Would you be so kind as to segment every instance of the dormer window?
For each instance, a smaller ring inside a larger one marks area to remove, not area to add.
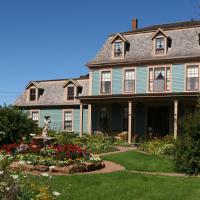
[[[161,36],[162,37],[157,37],[156,40],[156,47],[155,48],[156,54],[164,53],[165,51],[165,38]]]
[[[122,41],[118,41],[117,43],[117,40],[114,44],[114,56],[117,57],[122,57],[123,53],[123,45]]]
[[[67,99],[70,100],[74,100],[74,87],[72,86],[68,86],[67,89]]]
[[[63,84],[64,92],[64,101],[66,101],[77,100],[75,99],[82,90],[82,87],[77,80],[70,79],[68,80]]]
[[[155,33],[152,38],[153,42],[153,55],[158,56],[162,56],[167,54],[168,46],[168,41],[171,41],[169,37],[166,35],[162,29],[158,29]]]
[[[120,58],[118,59],[123,59],[125,55],[126,47],[130,45],[129,44],[126,38],[122,35],[118,33],[118,35],[117,33],[111,41],[112,47],[112,58],[115,59]]]
[[[36,101],[36,88],[31,88],[30,91],[29,96],[29,100],[32,101]]]

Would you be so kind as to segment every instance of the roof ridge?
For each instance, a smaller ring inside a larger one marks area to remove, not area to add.
[[[191,27],[197,25],[199,25],[200,27],[200,20],[191,20],[189,21],[180,21],[169,23],[160,24],[156,24],[152,25],[139,28],[135,30],[126,31],[122,32],[119,33],[122,34],[126,34],[137,33],[149,31],[154,31],[159,28],[166,29],[170,29],[174,28],[172,29],[183,27]],[[112,33],[108,36],[113,36],[117,34],[118,33]]]

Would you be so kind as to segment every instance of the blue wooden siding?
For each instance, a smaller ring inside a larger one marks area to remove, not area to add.
[[[137,67],[136,68],[136,93],[146,93],[147,91],[148,81],[147,83],[148,77],[147,79],[148,73],[148,68],[144,66],[139,67],[141,66]]]
[[[185,69],[183,64],[178,64],[176,65],[172,65],[172,92],[184,92],[185,88],[184,90],[185,74]]]
[[[112,106],[111,113],[111,130],[114,131],[121,131],[122,129],[122,118],[121,116],[122,112],[121,114],[122,108],[121,110],[121,105],[120,105],[116,103],[117,104],[113,104]]]
[[[135,129],[135,133],[139,135],[145,135],[145,106],[141,104],[137,104],[136,107],[136,114]]]
[[[123,69],[121,68],[113,68],[112,71],[112,94],[120,94],[122,93],[122,89],[123,73]]]
[[[44,120],[45,116],[50,116],[51,122],[50,126],[51,130],[60,131],[62,130],[62,109],[43,109],[41,110],[40,111],[40,115],[39,126],[42,127],[44,126]]]
[[[99,86],[100,82],[99,80],[100,78],[100,71],[98,70],[93,70],[92,73],[92,95],[99,95],[99,91],[100,85]]]

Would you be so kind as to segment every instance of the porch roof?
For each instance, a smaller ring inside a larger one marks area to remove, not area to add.
[[[79,100],[84,103],[90,103],[94,102],[109,101],[124,102],[133,101],[137,102],[146,101],[167,101],[178,100],[182,101],[187,100],[196,100],[199,96],[200,94],[196,92],[188,92],[186,93],[180,92],[178,93],[156,93],[138,94],[118,94],[106,95],[88,96],[84,96],[78,97]]]

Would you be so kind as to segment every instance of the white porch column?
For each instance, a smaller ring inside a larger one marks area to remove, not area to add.
[[[92,108],[91,104],[88,104],[88,132],[91,136],[92,134],[92,125],[91,112]]]
[[[177,137],[177,126],[178,112],[178,102],[176,99],[174,102],[174,139],[178,138]]]
[[[80,126],[79,136],[82,137],[83,133],[83,104],[84,103],[80,102],[80,121],[79,128]]]
[[[131,140],[132,126],[132,103],[130,100],[128,103],[128,143],[131,144]]]

